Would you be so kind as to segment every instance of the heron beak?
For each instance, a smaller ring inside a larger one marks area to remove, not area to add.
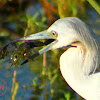
[[[44,39],[48,40],[43,44],[47,46],[37,52],[33,55],[24,61],[21,65],[25,64],[26,63],[31,59],[33,59],[38,56],[44,53],[45,52],[46,52],[52,49],[52,46],[56,43],[55,39],[56,41],[55,37],[50,36],[49,32],[47,30],[42,32],[34,34],[33,34],[29,36],[24,37],[19,39],[20,41],[24,40],[22,41],[32,41],[37,40]]]
[[[40,53],[38,54],[43,54],[43,53],[48,51],[52,49],[52,47],[55,43],[56,42],[55,39],[57,38],[50,36],[49,32],[47,32],[47,30],[34,34],[30,35],[19,39],[19,41],[30,41],[39,40],[43,39],[50,40],[50,41],[44,43],[44,45],[48,45],[46,47],[38,51]],[[51,40],[52,40],[52,41],[51,42]]]
[[[44,31],[34,34],[21,38],[18,40],[23,40],[28,41],[29,40],[33,40],[46,39],[50,39],[49,31],[48,33],[46,29],[45,31]]]

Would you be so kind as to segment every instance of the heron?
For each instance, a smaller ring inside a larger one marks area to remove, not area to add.
[[[100,36],[95,35],[94,33],[87,24],[86,24],[78,18],[74,17],[65,17],[67,18],[63,18],[59,19],[52,24],[47,30],[34,34],[24,37],[23,37],[19,39],[20,41],[23,40],[27,41],[32,40],[32,41],[42,39],[52,39],[52,41],[46,46],[40,50],[38,52],[36,56],[53,49],[66,48],[67,48],[64,52],[60,57],[59,62],[61,73],[63,77],[70,87],[77,93],[82,97],[87,100],[100,100],[100,72],[96,70],[100,67]]]

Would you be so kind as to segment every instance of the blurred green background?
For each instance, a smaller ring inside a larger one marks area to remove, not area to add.
[[[70,17],[74,16],[79,18],[89,25],[96,34],[100,34],[100,0],[0,0],[0,49],[9,41],[25,36],[36,33],[37,32],[42,31],[46,29],[55,21],[60,18],[66,17]],[[58,50],[56,50],[50,51],[34,59],[34,61],[20,67],[16,69],[14,67],[10,68],[9,67],[10,65],[9,60],[9,56],[4,59],[0,60],[0,78],[4,79],[7,84],[7,89],[6,93],[2,96],[0,96],[0,100],[83,100],[80,96],[75,93],[66,83],[61,74],[59,68],[59,59],[60,55],[65,51],[62,49]]]

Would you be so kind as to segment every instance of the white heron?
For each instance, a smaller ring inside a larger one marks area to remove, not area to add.
[[[29,36],[19,39],[22,40],[29,40],[48,39],[54,39],[54,41],[46,46],[46,47],[42,49],[37,53],[42,54],[47,51],[52,49],[56,49],[66,47],[68,47],[64,53],[60,56],[60,67],[61,73],[65,80],[74,91],[75,91],[81,96],[85,99],[90,100],[100,100],[100,72],[96,72],[96,70],[100,65],[100,37],[97,37],[89,27],[83,22],[79,19],[74,17],[66,17],[68,18],[63,18],[58,20],[51,25],[48,29],[42,32],[36,33],[38,34],[33,34]]]

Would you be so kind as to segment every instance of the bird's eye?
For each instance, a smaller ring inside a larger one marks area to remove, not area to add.
[[[51,33],[54,35],[56,35],[56,32],[54,31]]]
[[[51,31],[51,37],[57,38],[57,33],[55,31]]]

